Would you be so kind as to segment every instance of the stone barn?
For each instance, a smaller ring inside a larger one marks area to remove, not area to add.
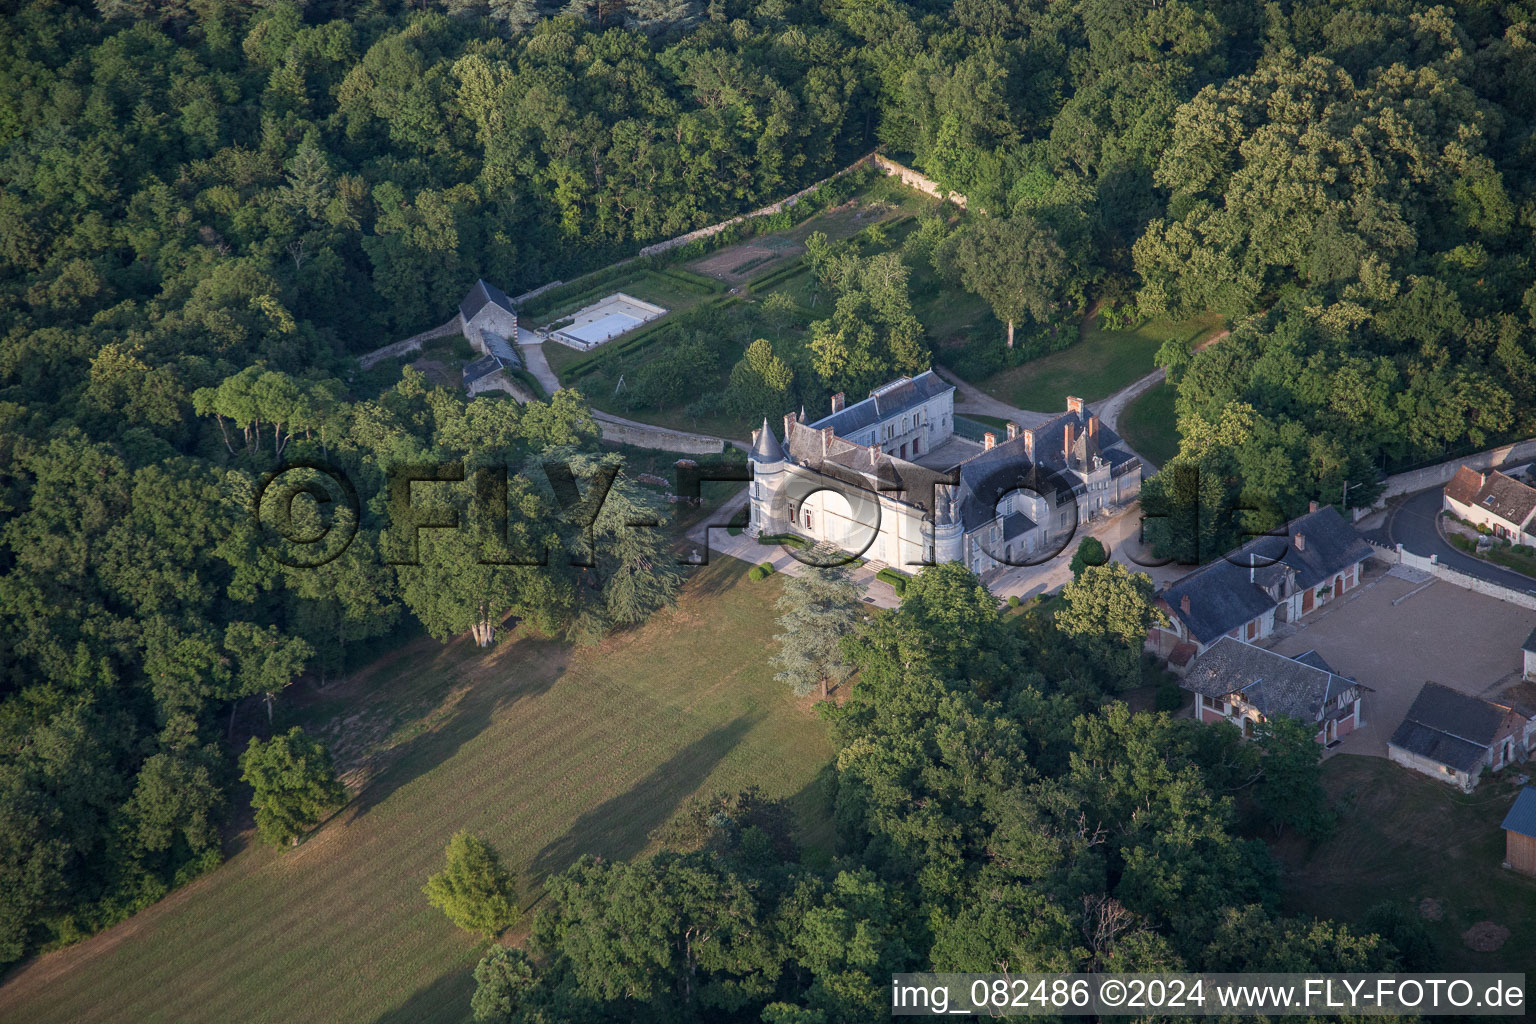
[[[458,323],[461,332],[475,350],[483,355],[493,355],[492,339],[498,339],[510,345],[516,345],[518,337],[518,317],[511,300],[499,289],[480,278],[460,302]]]
[[[1394,762],[1472,792],[1484,769],[1496,772],[1528,757],[1526,730],[1530,720],[1515,708],[1474,697],[1433,682],[1425,682],[1404,720],[1388,742],[1388,758]]]

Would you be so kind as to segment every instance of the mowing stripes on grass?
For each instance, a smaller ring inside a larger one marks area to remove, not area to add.
[[[224,867],[131,920],[89,941],[33,962],[0,987],[0,1018],[8,1022],[228,1022],[293,1020],[455,1022],[465,1020],[479,944],[429,906],[420,890],[453,830],[470,827],[495,844],[508,867],[520,872],[525,904],[534,898],[540,879],[586,851],[624,858],[651,848],[650,836],[692,793],[756,786],[791,799],[812,824],[823,817],[813,780],[832,753],[821,724],[774,679],[768,660],[774,624],[762,611],[781,584],[774,580],[745,584],[746,564],[727,558],[695,572],[677,606],[649,624],[589,650],[523,637],[483,653],[465,641],[442,647],[424,639],[322,695],[308,712],[307,727],[408,705],[421,718],[445,708],[432,729],[409,737],[352,803],[297,850],[277,851],[247,843]]]

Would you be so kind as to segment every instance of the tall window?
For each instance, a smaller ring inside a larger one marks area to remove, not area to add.
[[[808,509],[804,514],[804,524],[807,530],[813,529],[813,521],[812,514]]]

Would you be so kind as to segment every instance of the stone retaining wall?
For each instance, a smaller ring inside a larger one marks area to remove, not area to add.
[[[719,454],[726,444],[720,438],[634,423],[617,421],[603,413],[593,413],[597,418],[605,440],[637,447],[689,454]]]
[[[424,342],[463,333],[459,315],[456,313],[451,320],[439,326],[411,337],[374,350],[360,357],[361,368],[365,371],[372,369],[378,362],[390,358],[399,358],[412,353],[419,354]]]

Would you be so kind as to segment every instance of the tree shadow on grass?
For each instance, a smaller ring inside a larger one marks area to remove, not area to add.
[[[648,845],[652,831],[666,823],[760,719],[762,715],[742,715],[687,745],[621,795],[612,798],[581,815],[560,838],[547,845],[535,855],[527,870],[534,888],[587,853],[611,860],[628,860]]]
[[[399,1006],[378,1016],[372,1024],[459,1024],[470,1019],[470,1002],[475,986],[472,970],[466,968],[448,972],[427,986],[416,991]]]
[[[567,664],[565,657],[546,663],[544,647],[548,641],[518,640],[518,646],[526,649],[509,652],[507,672],[497,671],[471,684],[444,721],[423,729],[388,753],[388,765],[368,782],[346,810],[352,821],[364,815],[400,788],[436,769],[457,754],[460,749],[488,727],[495,713],[522,700],[534,698],[545,694],[565,672]],[[534,664],[532,671],[519,671],[519,664]]]
[[[750,565],[732,556],[713,549],[709,554],[709,563],[684,568],[685,578],[688,585],[687,595],[693,597],[713,597],[722,594],[743,582],[743,578],[750,569]],[[779,553],[779,548],[764,546],[764,561]]]

